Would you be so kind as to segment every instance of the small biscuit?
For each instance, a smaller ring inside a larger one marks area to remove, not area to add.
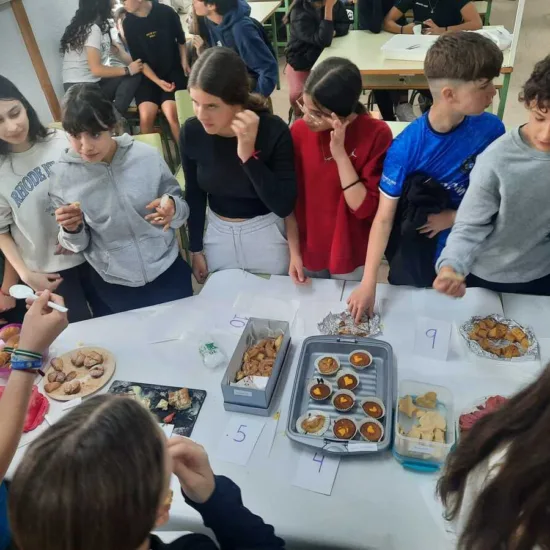
[[[440,443],[445,443],[445,434],[443,430],[436,428],[434,431],[434,441]]]
[[[66,376],[65,381],[68,382],[69,382],[75,379],[77,375],[77,372],[75,371],[70,371]]]
[[[520,344],[523,349],[526,350],[529,348],[530,343],[528,338],[527,337],[522,340],[521,340]]]
[[[516,341],[521,342],[526,336],[525,332],[521,329],[518,327],[514,327],[511,331],[511,332],[514,336],[516,340]]]
[[[399,411],[404,413],[411,419],[413,415],[416,410],[417,410],[413,403],[412,396],[408,395],[399,400]]]
[[[495,327],[497,323],[496,322],[493,318],[487,317],[489,318],[485,318],[484,321],[488,328],[491,329]]]
[[[44,390],[48,393],[50,393],[61,387],[61,383],[57,382],[51,382],[44,385]]]
[[[81,386],[79,381],[77,380],[73,380],[69,382],[66,382],[63,386],[64,393],[67,395],[73,395],[80,392]]]

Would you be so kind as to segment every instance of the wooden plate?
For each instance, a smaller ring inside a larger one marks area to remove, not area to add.
[[[81,347],[66,353],[57,358],[63,360],[64,366],[63,372],[66,374],[73,370],[77,371],[77,377],[73,380],[79,380],[81,384],[81,389],[77,394],[65,395],[63,388],[63,384],[57,389],[49,393],[44,390],[45,395],[59,401],[68,401],[80,397],[85,397],[94,393],[106,385],[110,380],[115,372],[116,364],[114,355],[109,351],[103,348],[97,347]],[[78,351],[87,354],[93,351],[100,353],[104,358],[102,365],[104,368],[104,373],[102,377],[95,379],[89,375],[89,369],[85,367],[75,367],[71,361],[71,356]],[[48,383],[47,377],[49,373],[55,370],[50,364],[45,373],[44,384]]]

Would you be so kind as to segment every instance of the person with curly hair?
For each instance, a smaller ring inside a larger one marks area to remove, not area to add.
[[[76,83],[97,83],[107,98],[113,102],[119,114],[123,117],[133,99],[140,82],[143,65],[140,59],[133,60],[118,41],[113,41],[110,34],[111,27],[109,21],[112,17],[113,0],[79,0],[79,7],[70,23],[66,28],[61,40],[60,50],[63,55],[63,64],[62,73],[65,92]],[[110,56],[117,58],[121,63],[110,65]]]
[[[470,178],[470,186],[459,208],[452,231],[437,263],[438,276],[433,287],[443,293],[456,297],[463,296],[467,286],[483,287],[498,292],[544,295],[550,295],[550,194],[550,55],[536,65],[519,96],[530,114],[527,123],[508,132],[496,141],[478,158]]]

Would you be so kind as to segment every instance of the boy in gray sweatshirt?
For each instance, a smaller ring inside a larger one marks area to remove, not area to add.
[[[457,297],[464,296],[466,285],[486,288],[498,292],[550,295],[550,55],[538,63],[524,87],[521,99],[530,113],[527,124],[510,131],[492,144],[478,158],[470,177],[470,186],[459,208],[454,226],[436,266],[438,274],[433,286],[440,292]]]

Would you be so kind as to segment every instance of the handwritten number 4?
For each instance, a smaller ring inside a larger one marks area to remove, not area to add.
[[[425,334],[428,338],[432,340],[432,344],[431,348],[434,349],[435,345],[436,338],[437,334],[437,329],[428,329]]]
[[[315,452],[313,459],[313,461],[318,463],[319,465],[318,473],[320,473],[322,468],[324,459],[324,455],[319,455],[316,453]],[[320,461],[319,459],[318,457],[320,457]]]
[[[242,431],[242,429],[248,427],[245,425],[240,425],[237,431],[236,435],[239,434],[243,437],[237,438],[233,438],[233,441],[240,443],[241,443],[246,439],[246,435],[244,431]]]

